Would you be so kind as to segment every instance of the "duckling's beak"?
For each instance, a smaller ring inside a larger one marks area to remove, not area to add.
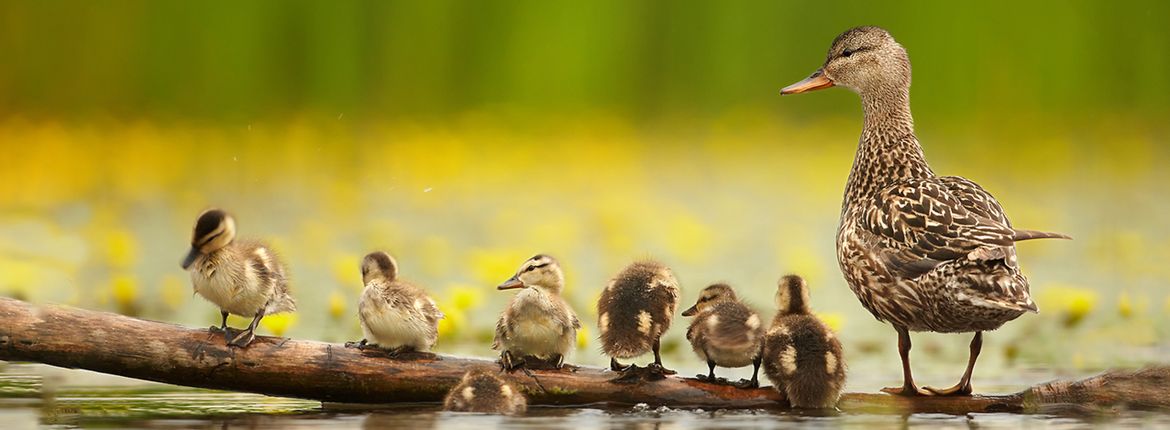
[[[834,82],[824,75],[823,69],[819,69],[809,77],[801,81],[783,88],[780,92],[781,95],[797,94],[810,91],[833,87]]]
[[[522,281],[520,281],[515,275],[513,277],[504,282],[497,287],[498,290],[503,290],[521,288],[524,286]]]
[[[689,317],[695,315],[697,312],[697,305],[695,305],[683,311],[681,315],[685,317]]]
[[[183,260],[180,266],[185,270],[189,268],[202,253],[196,248],[192,247],[187,255]]]

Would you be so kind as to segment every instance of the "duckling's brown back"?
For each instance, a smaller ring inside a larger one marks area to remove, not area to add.
[[[840,343],[830,329],[814,316],[805,314],[778,316],[765,336],[763,364],[766,375],[780,393],[785,395],[791,405],[800,408],[829,408],[834,406],[844,386],[846,369]]]
[[[670,270],[660,263],[652,261],[644,261],[631,264],[616,276],[602,293],[598,303],[599,329],[603,352],[612,357],[628,358],[640,355],[649,351],[653,344],[671,325],[673,314],[677,308],[678,284]]]
[[[525,397],[510,384],[497,376],[481,372],[476,372],[465,376],[462,382],[451,389],[444,401],[444,410],[458,412],[492,413],[509,415],[523,413],[526,409],[527,402]]]
[[[691,340],[697,336],[703,336],[703,341],[717,348],[730,349],[737,349],[759,346],[764,332],[757,314],[749,306],[737,301],[728,301],[715,304],[695,318],[688,330],[687,338]]]

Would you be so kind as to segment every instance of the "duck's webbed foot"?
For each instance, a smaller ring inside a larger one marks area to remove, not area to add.
[[[623,372],[633,367],[633,364],[627,365],[623,365],[619,363],[616,359],[611,357],[610,370],[617,372]]]
[[[729,384],[737,388],[746,389],[751,389],[758,388],[759,384],[758,379],[740,379],[739,381]]]
[[[961,382],[958,384],[949,388],[941,389],[927,386],[921,388],[931,395],[938,396],[970,396],[972,393],[972,388],[970,383],[968,381],[965,385]]]
[[[658,362],[654,362],[647,365],[646,370],[652,373],[658,374],[664,376],[677,374],[677,372],[673,370],[665,368],[662,364]]]
[[[249,345],[255,338],[254,329],[248,329],[241,332],[230,340],[227,344],[230,346],[245,347]]]
[[[510,372],[525,366],[525,362],[522,359],[515,357],[510,351],[506,350],[501,353],[500,363],[503,370]]]
[[[909,397],[922,396],[930,396],[932,393],[921,388],[916,387],[913,385],[905,385],[901,387],[886,387],[881,389],[882,392],[890,394]]]
[[[362,339],[356,342],[354,341],[348,341],[343,345],[347,348],[355,348],[359,350],[363,350],[368,348],[368,339]]]

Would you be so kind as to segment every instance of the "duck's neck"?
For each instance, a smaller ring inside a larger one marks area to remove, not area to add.
[[[864,111],[864,124],[858,148],[845,192],[845,204],[873,193],[893,183],[909,179],[930,177],[934,175],[926,161],[921,148],[914,133],[913,119],[910,110],[908,89],[891,89],[886,91],[872,91],[861,94]]]

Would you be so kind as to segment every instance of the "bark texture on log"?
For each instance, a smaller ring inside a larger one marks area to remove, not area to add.
[[[0,360],[38,362],[55,366],[82,369],[178,385],[347,403],[440,402],[448,389],[456,384],[467,370],[500,368],[491,360],[425,354],[391,358],[380,351],[351,349],[335,344],[258,336],[248,348],[225,347],[222,334],[211,335],[206,329],[191,329],[170,324],[62,306],[36,306],[16,300],[0,298]],[[1081,381],[1061,381],[1037,386],[1020,393],[994,396],[901,398],[884,394],[851,393],[843,395],[839,408],[848,412],[930,412],[960,414],[976,412],[1031,412],[1069,403],[1097,409],[1124,405],[1147,408],[1170,408],[1170,368],[1159,367],[1135,371],[1116,371]],[[654,406],[721,408],[760,408],[783,407],[779,394],[770,388],[741,389],[676,377],[630,384],[612,382],[617,374],[606,369],[570,366],[554,371],[515,372],[508,377],[526,393],[532,405],[643,404]]]

